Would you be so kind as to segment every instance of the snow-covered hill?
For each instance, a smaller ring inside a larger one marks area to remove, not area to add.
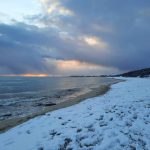
[[[0,150],[72,150],[124,150],[150,150],[150,78],[142,78],[126,78],[126,81],[113,85],[110,91],[105,95],[89,99],[86,100],[76,105],[66,108],[52,112],[46,114],[46,115],[37,117],[2,134],[0,134]]]

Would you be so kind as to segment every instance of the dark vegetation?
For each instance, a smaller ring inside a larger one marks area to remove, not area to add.
[[[118,75],[116,76],[130,77],[149,77],[150,75],[150,68],[146,68],[144,69],[132,71]]]

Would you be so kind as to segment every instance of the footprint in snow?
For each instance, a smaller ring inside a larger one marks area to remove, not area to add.
[[[60,133],[53,129],[54,130],[51,130],[49,134],[52,136],[52,140],[55,136],[58,136],[62,134]]]
[[[69,122],[64,122],[62,123],[61,124],[61,125],[65,125]]]
[[[105,121],[101,121],[99,124],[100,127],[104,127],[108,125]]]
[[[31,131],[29,130],[26,131],[27,134],[31,134]]]

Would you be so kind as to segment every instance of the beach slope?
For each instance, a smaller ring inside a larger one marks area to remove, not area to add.
[[[50,112],[42,116],[37,117],[26,122],[4,133],[0,134],[0,149],[3,150],[70,150],[91,150],[89,149],[99,150],[112,149],[110,150],[123,149],[141,149],[150,150],[150,88],[150,78],[120,78],[126,80],[125,82],[121,82],[112,86],[110,91],[104,95],[93,98],[88,99],[80,103],[70,107]]]

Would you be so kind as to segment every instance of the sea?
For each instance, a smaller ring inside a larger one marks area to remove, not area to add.
[[[27,116],[33,113],[39,112],[47,107],[49,107],[70,99],[79,95],[79,93],[81,94],[90,90],[93,88],[99,87],[100,85],[107,84],[111,83],[113,79],[109,78],[99,77],[0,77],[0,121],[15,118]]]

